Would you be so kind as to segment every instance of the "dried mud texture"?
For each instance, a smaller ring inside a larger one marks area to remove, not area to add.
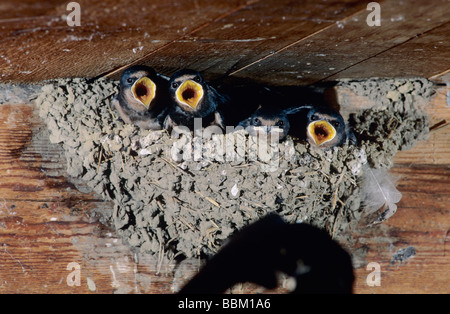
[[[349,122],[367,154],[369,166],[376,168],[382,167],[389,168],[393,166],[393,158],[398,151],[409,149],[419,140],[425,139],[429,132],[429,120],[422,107],[426,105],[434,92],[431,81],[421,78],[413,79],[374,79],[363,81],[353,81],[340,83],[343,85],[349,87],[358,95],[367,97],[374,105],[370,109],[350,115]]]
[[[264,148],[260,154],[256,139],[243,130],[223,135],[214,135],[210,138],[198,138],[186,133],[175,137],[164,131],[146,131],[120,122],[108,104],[119,88],[116,81],[100,80],[90,84],[84,79],[61,80],[45,85],[36,101],[40,109],[40,116],[48,125],[51,143],[59,143],[63,146],[67,162],[67,171],[70,176],[82,180],[97,193],[115,203],[109,219],[126,243],[144,253],[154,253],[171,258],[181,255],[188,257],[214,254],[228,237],[238,230],[270,212],[277,212],[288,222],[306,222],[325,229],[336,239],[349,239],[352,230],[363,214],[359,180],[367,160],[383,165],[391,165],[393,155],[400,148],[412,145],[422,134],[413,118],[403,118],[402,114],[410,115],[408,110],[374,110],[352,117],[360,124],[356,130],[359,138],[366,138],[361,146],[345,146],[327,151],[315,150],[307,144],[295,143],[290,139]],[[399,123],[391,123],[392,118]],[[391,128],[385,128],[390,122]]]

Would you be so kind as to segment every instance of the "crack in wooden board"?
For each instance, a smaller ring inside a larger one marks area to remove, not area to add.
[[[435,75],[449,69],[445,62],[446,51],[443,47],[436,51],[432,49],[432,36],[427,31],[449,20],[445,15],[447,2],[439,4],[418,0],[380,2],[382,9],[382,26],[378,28],[369,28],[364,21],[369,12],[365,10],[365,4],[352,0],[330,3],[305,2],[300,5],[294,1],[257,0],[249,1],[238,0],[222,3],[188,0],[181,9],[178,1],[158,1],[147,7],[142,7],[132,4],[126,5],[116,0],[107,0],[98,5],[81,1],[83,9],[83,22],[81,27],[69,28],[61,17],[66,14],[65,3],[55,1],[55,7],[45,5],[34,13],[32,9],[18,5],[19,16],[1,20],[2,57],[0,81],[36,81],[61,77],[92,77],[104,73],[120,71],[124,65],[139,62],[147,63],[168,74],[182,67],[192,67],[206,72],[207,77],[218,78],[230,73],[232,77],[244,77],[278,85],[296,85],[349,76],[364,77],[386,75],[393,77],[413,72],[417,76]],[[430,38],[422,43],[427,49],[422,53],[409,53],[406,59],[394,51],[405,53],[414,36],[421,33]],[[432,73],[426,66],[427,57],[434,60]],[[396,67],[381,66],[384,62],[395,63]],[[443,42],[449,42],[444,32]],[[17,48],[17,42],[23,42],[21,46]],[[436,61],[440,56],[442,65]],[[404,46],[400,44],[409,40]]]
[[[101,74],[100,77],[117,77],[117,73],[123,70],[127,67],[141,62],[143,63],[152,56],[158,52],[163,50],[167,48],[174,43],[179,42],[190,36],[191,36],[212,24],[213,23],[219,21],[236,12],[244,8],[252,5],[259,2],[261,0],[255,0],[244,3],[244,4],[213,19],[203,24],[186,34],[175,40],[171,41],[164,45],[148,53],[142,57],[138,59],[126,64],[121,66],[106,73]]]
[[[166,260],[160,265],[157,257],[137,254],[124,244],[112,228],[100,223],[98,211],[111,212],[111,205],[92,194],[79,193],[65,176],[65,163],[61,148],[36,135],[46,127],[38,120],[34,105],[17,104],[13,105],[0,105],[0,157],[0,186],[0,290],[4,293],[173,293],[198,271],[201,265],[198,260],[187,260],[179,266]],[[364,263],[374,261],[380,263],[382,270],[382,287],[368,287],[365,280],[369,273],[364,266],[356,270],[355,293],[378,293],[421,292],[448,293],[448,276],[449,254],[445,254],[445,244],[450,226],[448,205],[450,201],[450,169],[448,163],[440,165],[398,165],[392,169],[395,175],[400,175],[399,188],[404,194],[398,212],[386,223],[373,228],[364,228],[356,234],[357,243],[348,250],[353,251],[362,245],[368,248]],[[392,253],[405,246],[413,246],[418,254],[401,264],[391,265]],[[73,261],[81,266],[81,286],[69,286],[66,281],[71,272],[66,266]],[[251,285],[235,286],[236,292],[252,293],[263,292],[261,288]],[[37,187],[33,193],[27,188],[14,188],[13,184]],[[12,141],[19,132],[32,135]],[[284,293],[283,287],[271,293]],[[90,290],[93,281],[95,285],[95,291]]]
[[[435,37],[430,36],[436,31],[444,27],[449,20],[444,8],[450,4],[442,0],[442,5],[420,3],[412,1],[408,2],[385,1],[381,3],[382,11],[381,26],[377,28],[369,27],[366,23],[367,11],[353,16],[316,34],[305,41],[301,41],[301,45],[294,45],[256,63],[252,66],[238,72],[235,76],[244,77],[258,77],[258,81],[265,82],[272,80],[281,85],[312,84],[326,79],[382,77],[429,76],[448,69],[448,61],[433,62],[433,69],[431,74],[428,65],[425,61],[428,55],[437,58],[445,58],[448,51],[444,48],[448,40],[448,32],[442,29],[440,38],[443,42],[439,51],[426,51],[419,59],[417,54],[405,59],[402,54],[393,54],[382,60],[386,63],[369,67],[365,67],[372,59],[377,60],[376,56],[385,54],[394,48],[404,47],[403,52],[407,51],[407,43],[415,41],[417,35],[424,34],[423,38],[425,48],[430,48]],[[411,70],[407,70],[410,65],[414,65]],[[353,68],[353,73],[349,74]]]
[[[368,73],[376,71],[378,77],[392,77],[392,72],[397,73],[401,73],[403,77],[410,77],[414,76],[419,72],[422,77],[431,78],[439,76],[447,72],[450,67],[450,47],[449,43],[450,35],[450,20],[421,33],[399,44],[393,46],[366,59],[352,65],[324,79],[336,80],[343,78],[360,78],[363,69]],[[394,69],[390,60],[395,60],[401,56],[405,61],[398,63]]]
[[[284,1],[262,1],[239,11],[210,25],[179,42],[175,43],[153,55],[151,59],[145,61],[145,63],[170,74],[183,67],[193,68],[204,72],[209,79],[218,79],[258,59],[285,47],[287,43],[297,42],[299,38],[304,38],[316,33],[346,17],[362,10],[366,6],[358,1],[345,1],[345,3],[318,3],[314,1],[308,1],[301,4],[286,0]]]
[[[17,23],[16,19],[0,21],[2,25],[0,36],[2,40],[2,62],[0,66],[1,73],[0,80],[5,81],[26,82],[63,77],[92,77],[111,70],[138,58],[173,41],[224,14],[249,2],[242,0],[223,1],[191,0],[181,2],[176,0],[162,1],[154,1],[151,5],[143,6],[137,1],[131,3],[114,0],[107,0],[100,3],[92,3],[85,1],[79,1],[82,11],[82,21],[80,27],[69,27],[62,16],[67,14],[65,2],[45,12],[48,18],[27,18],[23,16],[22,23]],[[34,11],[30,10],[27,14],[32,15]],[[18,41],[23,44],[17,46]]]

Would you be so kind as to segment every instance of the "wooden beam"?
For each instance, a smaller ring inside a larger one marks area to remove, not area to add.
[[[55,6],[46,6],[45,16],[34,16],[35,12],[31,9],[24,9],[25,13],[20,18],[0,20],[0,38],[2,42],[2,61],[0,65],[0,81],[28,82],[61,77],[93,77],[134,61],[178,39],[226,14],[230,14],[249,2],[255,2],[250,0],[215,1],[201,0],[187,0],[182,2],[175,0],[164,0],[152,1],[152,5],[144,5],[139,1],[129,2],[113,0],[108,0],[96,3],[84,0],[79,1],[82,11],[80,27],[70,27],[62,17],[69,13],[66,9],[67,1]],[[44,14],[39,10],[36,14]]]
[[[190,67],[203,71],[208,78],[214,79],[229,75],[234,78],[244,78],[277,85],[302,85],[326,79],[334,79],[346,77],[399,76],[411,75],[429,77],[448,70],[448,30],[445,25],[449,20],[446,14],[449,3],[443,0],[431,3],[421,0],[396,1],[392,0],[381,1],[381,27],[369,27],[366,23],[367,14],[366,3],[350,0],[336,2],[255,0],[211,1],[202,0],[170,1],[155,1],[149,6],[141,6],[139,2],[127,3],[116,0],[109,0],[98,3],[79,1],[82,9],[81,27],[69,27],[63,17],[68,14],[65,2],[56,0],[33,6],[26,2],[17,4],[17,13],[10,18],[0,18],[0,37],[2,44],[0,71],[0,81],[28,82],[61,77],[92,77],[107,73],[117,74],[126,65],[138,62],[152,65],[167,75],[182,67]],[[0,16],[6,16],[8,7],[1,7]],[[433,65],[432,70],[427,66],[431,61]]]
[[[289,0],[264,0],[238,11],[231,15],[217,21],[177,42],[153,54],[146,60],[147,64],[167,71],[171,73],[181,68],[192,68],[206,73],[209,79],[216,79],[239,70],[299,40],[312,36],[318,32],[355,13],[365,9],[365,4],[358,1],[323,2],[311,1],[300,2]]]
[[[345,69],[336,74],[329,77],[326,79],[333,80],[344,78],[366,78],[370,76],[374,73],[376,77],[409,77],[420,76],[428,78],[438,76],[443,72],[450,70],[450,46],[449,42],[450,36],[450,20],[443,24],[419,34],[401,44],[397,45]],[[396,62],[394,67],[391,60],[400,60]]]
[[[412,1],[385,1],[381,3],[381,26],[368,27],[366,20],[369,11],[364,10],[359,13],[339,21],[332,26],[292,45],[254,63],[235,71],[233,76],[253,78],[261,82],[273,82],[280,85],[293,85],[314,83],[324,80],[332,80],[340,78],[397,77],[414,76],[423,76],[427,77],[446,70],[450,67],[448,60],[448,50],[449,34],[446,23],[449,19],[445,8],[449,8],[449,3],[445,1],[431,2]],[[415,38],[419,34],[418,44],[414,46]],[[413,52],[415,48],[424,50]],[[375,64],[369,66],[373,59]],[[394,53],[399,50],[403,53]],[[431,61],[433,66],[428,66]],[[386,54],[386,58],[381,59]]]
[[[383,224],[355,231],[356,243],[342,243],[352,252],[364,251],[357,270],[356,293],[448,293],[449,271],[450,208],[450,148],[448,144],[450,129],[443,121],[449,122],[448,30],[447,1],[430,2],[415,0],[381,2],[382,27],[372,29],[365,24],[365,3],[349,1],[327,3],[265,0],[236,0],[228,1],[186,0],[183,7],[178,0],[157,0],[144,7],[137,1],[130,3],[113,0],[94,3],[82,0],[82,27],[70,29],[62,18],[67,2],[53,0],[42,3],[26,0],[15,4],[15,11],[7,3],[0,8],[0,81],[29,81],[72,76],[94,76],[117,69],[130,62],[143,61],[168,74],[181,67],[189,66],[204,71],[211,79],[232,73],[231,78],[242,78],[281,85],[296,85],[343,77],[424,75],[436,82],[436,94],[424,108],[430,114],[430,125],[437,126],[428,139],[409,150],[397,154],[392,172],[400,177],[399,189],[404,194],[397,213]],[[49,143],[46,127],[39,119],[36,106],[27,102],[28,97],[5,98],[0,87],[0,293],[173,293],[198,271],[201,262],[190,258],[179,265],[155,256],[137,253],[124,244],[105,218],[113,209],[113,205],[87,190],[82,184],[67,177],[64,153],[61,147]],[[348,110],[373,106],[369,100],[342,89],[337,89],[337,98]],[[365,283],[368,272],[364,267],[370,262],[379,262],[382,272],[381,287],[370,287]],[[401,262],[393,260],[395,252],[412,246],[417,254]],[[73,263],[80,266],[81,286],[69,285]],[[261,293],[261,288],[250,285],[234,287],[236,292]],[[25,100],[9,105],[5,99]],[[279,288],[272,292],[283,293],[285,289]],[[6,87],[14,95],[14,87]]]
[[[46,128],[39,119],[34,104],[2,104],[0,111],[0,293],[173,293],[198,271],[201,263],[196,259],[189,259],[178,265],[166,260],[160,261],[157,256],[135,253],[126,245],[104,219],[112,210],[112,204],[91,193],[82,193],[83,187],[67,177],[64,154],[60,146],[49,143]],[[447,164],[423,165],[418,160],[412,165],[405,163],[398,164],[391,171],[400,177],[399,190],[404,194],[397,213],[385,223],[371,228],[365,227],[355,231],[356,244],[343,243],[351,252],[366,251],[356,273],[355,293],[421,293],[425,292],[448,293],[449,260],[448,247],[450,222],[449,217],[450,175],[448,151],[444,153]],[[365,283],[369,272],[364,267],[370,262],[380,263],[382,272],[381,287],[370,287]],[[410,246],[414,247],[417,255],[402,262],[391,262],[396,251]],[[80,265],[81,286],[72,286],[66,283],[72,272],[71,263]],[[254,293],[263,291],[253,284],[234,287],[236,292]],[[285,289],[281,287],[271,292],[284,293]],[[425,146],[432,145],[430,137]],[[439,96],[435,101],[445,101]]]
[[[450,227],[450,180],[450,170],[448,166],[430,167],[416,166],[412,167],[398,166],[393,169],[394,175],[400,176],[399,189],[403,195],[398,212],[385,223],[377,227],[365,229],[361,227],[358,241],[360,247],[364,247],[368,252],[362,267],[356,270],[356,276],[355,293],[450,293],[448,283],[450,271],[449,237]],[[381,287],[367,285],[366,280],[372,269],[367,270],[366,265],[371,262],[377,262],[381,267]],[[393,256],[398,250],[407,248],[412,246],[416,252],[414,256],[402,261],[396,261]]]

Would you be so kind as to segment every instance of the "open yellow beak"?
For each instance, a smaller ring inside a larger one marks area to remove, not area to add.
[[[310,138],[314,140],[315,144],[319,146],[334,139],[336,135],[336,131],[335,129],[331,124],[324,120],[319,120],[321,121],[317,121],[311,122],[308,126],[307,131]]]
[[[145,107],[149,108],[152,101],[155,97],[156,93],[156,86],[154,82],[150,79],[147,77],[142,77],[134,83],[132,87],[132,91],[134,98],[142,103]]]
[[[176,97],[178,101],[182,103],[187,105],[193,109],[196,109],[202,98],[204,93],[202,86],[194,81],[190,80],[186,80],[176,91]]]

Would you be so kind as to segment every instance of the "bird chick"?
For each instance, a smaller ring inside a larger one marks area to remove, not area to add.
[[[218,126],[223,130],[225,126],[223,116],[220,109],[227,101],[227,97],[221,94],[206,82],[200,73],[193,70],[185,69],[177,72],[170,78],[169,85],[169,99],[170,105],[167,118],[164,123],[164,127],[169,130],[176,126],[187,126],[191,131],[194,130],[194,119],[198,118],[202,119],[202,126],[206,127],[214,125]]]
[[[306,118],[306,138],[309,143],[314,146],[323,149],[331,148],[337,146],[341,146],[348,142],[348,141],[353,142],[353,135],[340,113],[330,108],[322,107],[313,107],[308,111]]]
[[[157,130],[161,129],[164,121],[167,109],[167,89],[168,79],[149,67],[141,65],[136,65],[128,68],[124,71],[120,79],[119,93],[111,102],[112,107],[117,111],[120,117],[125,123],[134,124],[143,129],[152,129]]]
[[[271,106],[260,106],[250,117],[240,122],[238,125],[246,129],[251,135],[261,137],[266,137],[269,141],[278,139],[280,141],[284,139],[288,135],[290,128],[290,122],[288,118],[288,115],[296,113],[306,107],[295,107],[286,109],[282,109]]]

